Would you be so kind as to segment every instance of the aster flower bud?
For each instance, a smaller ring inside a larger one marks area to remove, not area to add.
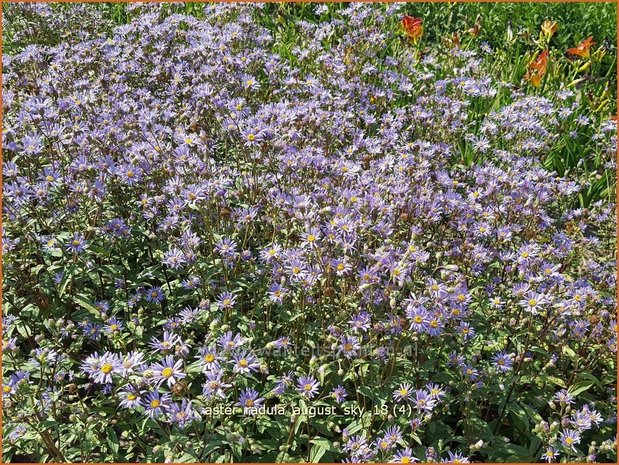
[[[484,443],[483,440],[480,440],[476,442],[476,443],[469,446],[471,453],[475,452],[479,450],[483,447]]]

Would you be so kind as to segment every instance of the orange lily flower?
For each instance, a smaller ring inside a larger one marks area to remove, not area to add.
[[[535,87],[539,87],[541,83],[542,78],[546,73],[548,61],[549,53],[548,49],[546,49],[538,55],[538,57],[529,64],[529,68],[524,78],[531,83]]]
[[[590,49],[595,43],[592,35],[581,42],[577,47],[568,49],[567,52],[569,55],[576,56],[583,58],[589,58],[590,54]]]
[[[466,31],[474,37],[477,37],[479,34],[481,30],[481,17],[479,14],[476,19],[475,24],[470,28]]]
[[[542,24],[541,28],[542,32],[547,39],[549,40],[554,34],[557,30],[558,26],[557,21],[545,20]]]
[[[402,19],[402,24],[408,36],[416,43],[421,37],[423,33],[423,28],[422,19],[413,17],[412,16],[404,15]]]
[[[459,32],[454,32],[450,41],[449,46],[452,48],[459,48],[460,46],[460,37],[458,33]]]

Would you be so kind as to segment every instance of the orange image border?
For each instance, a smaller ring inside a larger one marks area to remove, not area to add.
[[[3,7],[4,3],[446,3],[450,4],[457,3],[614,3],[619,9],[619,0],[458,0],[454,1],[440,0],[385,0],[381,1],[369,0],[344,1],[328,0],[319,1],[309,0],[290,0],[286,1],[268,0],[243,1],[229,0],[202,1],[196,0],[144,0],[140,1],[132,0],[84,0],[80,1],[66,0],[49,1],[45,0],[0,0],[0,50],[2,50],[2,41],[3,33],[2,29]],[[616,275],[619,280],[619,191],[617,189],[615,202],[617,254],[616,259]],[[2,81],[2,61],[0,58],[0,132],[3,128]],[[616,9],[617,38],[616,51],[619,51],[619,13]],[[616,389],[619,394],[619,358],[616,353],[616,364],[617,368]],[[0,246],[0,284],[3,277],[2,248]],[[84,462],[99,465],[114,463],[125,465],[130,465],[126,462]],[[0,433],[3,423],[2,396],[0,396]],[[0,464],[4,463],[2,457],[2,434],[0,434]],[[617,107],[619,110],[619,80],[617,78]],[[2,347],[0,343],[0,374],[2,374]],[[0,190],[3,184],[3,170],[0,168]],[[0,164],[2,164],[2,138],[0,138]],[[616,60],[616,72],[619,79],[619,61]],[[73,462],[44,462],[58,465]],[[617,123],[617,129],[619,134],[619,122],[616,114],[613,118]],[[619,299],[619,285],[616,290],[616,304]],[[619,181],[619,166],[616,167],[616,176]],[[0,211],[2,211],[2,194],[0,194]],[[2,334],[2,317],[0,317],[0,334]],[[0,232],[2,229],[2,214],[0,214]],[[2,298],[3,289],[0,285],[0,302]],[[575,465],[585,462],[567,462]],[[251,464],[258,462],[236,462],[240,463]],[[493,465],[499,465],[499,463],[483,462]],[[619,162],[619,146],[616,153]],[[619,324],[615,329],[619,336]],[[183,462],[187,463],[202,463],[200,462]],[[274,462],[266,465],[276,465]],[[528,463],[527,465],[534,465],[534,463]],[[616,443],[618,453],[619,449]],[[176,465],[175,461],[172,465]]]

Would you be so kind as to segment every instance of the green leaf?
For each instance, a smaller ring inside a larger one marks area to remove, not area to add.
[[[54,420],[45,420],[39,424],[39,426],[43,432],[44,431],[58,426],[58,422]]]
[[[323,448],[327,451],[337,452],[337,449],[333,446],[332,442],[325,438],[319,437],[318,437],[311,440],[310,443],[318,446]]]
[[[320,461],[320,460],[327,451],[331,445],[326,439],[322,438],[317,438],[310,441],[313,446],[311,449],[309,462],[316,463]]]
[[[74,299],[77,304],[95,316],[100,316],[100,311],[96,308],[92,302],[85,294],[79,294],[75,296],[74,295]]]
[[[566,384],[565,381],[559,378],[552,376],[547,376],[546,379],[550,382],[554,384],[563,388],[566,388]]]
[[[574,358],[576,357],[576,353],[569,347],[567,346],[563,346],[562,348],[562,352],[572,358]]]
[[[593,382],[595,381],[581,381],[574,384],[568,388],[568,393],[574,397],[575,397],[591,388],[595,383]]]
[[[116,433],[112,426],[110,426],[106,428],[107,434],[107,440],[108,444],[114,453],[118,453],[119,449],[119,441]]]
[[[67,286],[70,282],[73,275],[74,269],[75,271],[76,265],[74,264],[73,263],[63,275],[62,279],[58,287],[58,293],[59,297],[63,296],[66,290]]]

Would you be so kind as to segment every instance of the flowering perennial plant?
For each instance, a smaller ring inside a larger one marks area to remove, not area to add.
[[[405,15],[406,5],[351,4],[336,11],[318,3],[309,19],[269,16],[260,5],[206,5],[203,17],[164,12],[160,6],[131,6],[133,19],[109,33],[87,30],[55,45],[31,45],[3,58],[3,446],[6,461],[347,461],[351,462],[616,461],[616,343],[614,174],[617,130],[611,103],[587,100],[589,82],[570,85],[586,58],[596,67],[603,52],[593,44],[574,59],[541,42],[511,81],[497,78],[502,64],[499,54],[471,33],[448,45],[424,42],[423,18]]]

